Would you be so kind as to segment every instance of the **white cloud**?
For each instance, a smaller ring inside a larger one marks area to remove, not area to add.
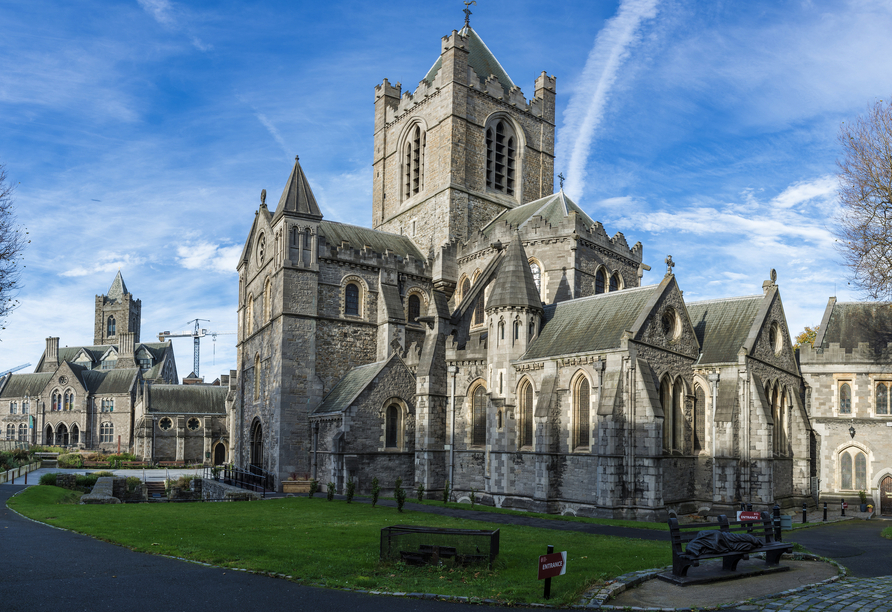
[[[59,276],[71,278],[81,277],[103,272],[112,272],[130,267],[135,267],[143,264],[146,260],[143,258],[132,256],[128,254],[121,255],[113,254],[99,254],[100,261],[90,266],[78,266],[59,273]]]
[[[177,247],[177,262],[183,267],[190,270],[201,270],[225,273],[235,273],[237,261],[243,247],[236,245],[217,245],[204,241],[193,243]]]
[[[168,0],[138,0],[139,5],[159,23],[166,26],[171,26],[175,24],[174,18],[171,14],[172,6]]]
[[[772,205],[782,208],[789,208],[812,200],[818,198],[826,199],[835,195],[836,191],[837,183],[835,178],[831,176],[825,176],[815,180],[800,182],[789,186],[780,194],[772,200]]]
[[[294,152],[290,152],[283,137],[276,127],[267,117],[264,113],[254,112],[255,115],[260,122],[267,130],[274,139],[279,145],[285,154],[290,156]]]

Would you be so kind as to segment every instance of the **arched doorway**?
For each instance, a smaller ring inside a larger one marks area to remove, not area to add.
[[[77,445],[80,441],[80,433],[78,425],[74,424],[71,429],[70,441],[72,445]]]
[[[892,515],[892,476],[887,475],[882,480],[880,486],[880,509],[882,515]]]
[[[213,465],[221,465],[225,463],[226,453],[226,449],[223,443],[219,443],[214,447],[213,460]]]
[[[250,462],[252,465],[262,468],[264,467],[263,438],[262,426],[258,418],[252,424],[250,437],[251,441]]]
[[[55,441],[54,438],[54,434],[53,429],[51,425],[47,425],[45,431],[45,444],[49,445],[53,445]]]
[[[56,443],[61,446],[69,446],[69,433],[66,424],[60,424],[57,429],[56,434]]]

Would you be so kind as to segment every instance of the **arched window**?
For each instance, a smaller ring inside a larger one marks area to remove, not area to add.
[[[17,414],[17,403],[13,401],[11,401],[9,407],[9,413],[12,414]]]
[[[63,446],[69,446],[69,433],[67,428],[65,424],[61,424],[57,427],[56,434],[56,444]]]
[[[62,407],[62,397],[61,393],[57,391],[53,391],[52,396],[52,404],[51,411],[60,411]]]
[[[536,328],[535,323],[535,322],[531,320],[529,326],[528,337],[531,341],[535,335]]]
[[[472,325],[482,325],[485,321],[485,296],[484,291],[480,291],[475,307],[473,315]]]
[[[855,489],[861,491],[867,489],[867,479],[866,456],[863,452],[858,452],[855,456]]]
[[[420,315],[420,309],[421,303],[420,299],[417,295],[413,294],[409,296],[408,303],[408,323],[416,323]]]
[[[251,435],[250,462],[251,464],[262,468],[264,464],[263,439],[263,435],[262,426],[259,419],[255,419],[251,428]]]
[[[260,396],[260,370],[261,366],[260,361],[259,354],[255,354],[254,365],[253,379],[254,385],[254,400],[258,400]]]
[[[114,434],[114,427],[113,423],[109,422],[103,422],[100,427],[100,443],[109,443],[113,442]]]
[[[107,320],[107,336],[116,336],[116,322],[114,316],[109,316]]]
[[[673,437],[672,433],[673,429],[672,391],[671,383],[667,377],[661,381],[660,388],[660,395],[661,405],[664,414],[663,429],[663,448],[664,452],[671,451],[673,447]]]
[[[605,292],[605,284],[606,276],[603,269],[599,269],[596,274],[595,279],[595,294],[601,294]]]
[[[532,275],[537,291],[541,296],[541,270],[539,265],[535,262],[530,262],[530,268]]]
[[[20,423],[18,429],[18,441],[27,441],[27,437],[28,429],[27,425],[24,423]]]
[[[781,444],[781,435],[782,429],[780,411],[780,403],[778,389],[774,388],[769,396],[771,401],[772,412],[772,416],[774,424],[773,437],[773,452],[776,454],[780,454]]]
[[[705,393],[702,387],[698,385],[695,389],[695,395],[693,415],[694,423],[694,450],[699,451],[705,449]]]
[[[485,388],[479,384],[475,389],[472,396],[472,445],[485,445],[486,441],[486,407],[487,401]]]
[[[426,135],[419,124],[411,128],[405,143],[403,152],[404,174],[404,182],[403,195],[406,200],[424,190],[424,166],[425,144]]]
[[[888,414],[888,389],[885,383],[878,383],[876,390],[876,414],[880,415],[884,415]]]
[[[459,300],[464,300],[467,296],[470,290],[471,285],[469,278],[464,278],[461,283],[460,287],[460,291]]]
[[[840,488],[843,490],[852,490],[852,457],[847,451],[840,454]]]
[[[519,340],[519,331],[521,327],[521,325],[520,321],[515,321],[513,325],[513,338],[515,341]]]
[[[520,394],[520,402],[521,406],[520,415],[520,447],[533,446],[533,387],[528,381],[523,384]]]
[[[304,229],[303,256],[303,261],[305,266],[309,266],[311,262],[312,246],[312,233],[310,227]]]
[[[788,437],[787,433],[790,414],[790,402],[788,393],[782,391],[779,415],[780,425],[780,443],[779,454],[784,455],[788,455]]]
[[[72,409],[73,405],[74,395],[72,391],[66,391],[64,394],[64,410],[68,411]]]
[[[30,400],[29,398],[25,398],[22,403],[22,414],[30,414]]]
[[[498,325],[499,331],[499,338],[500,342],[505,340],[505,324],[504,320],[500,320]]]
[[[590,444],[590,386],[587,377],[581,376],[577,384],[574,396],[575,404],[574,410],[575,416],[575,425],[574,448],[588,448]]]
[[[844,414],[851,414],[851,389],[848,383],[843,383],[840,388],[839,395],[839,413]]]
[[[268,323],[271,319],[272,315],[271,310],[271,281],[268,277],[265,282],[264,292],[263,311],[263,317],[264,323]]]
[[[359,314],[359,287],[354,283],[350,283],[346,285],[345,292],[345,315],[358,316]]]
[[[385,448],[399,448],[400,419],[401,411],[399,405],[392,404],[387,407],[386,412],[385,435]]]
[[[54,445],[54,434],[53,429],[51,425],[46,425],[44,437],[45,438],[44,443],[48,445]]]
[[[249,294],[246,301],[246,313],[245,315],[246,319],[245,323],[246,333],[248,335],[252,334],[254,330],[254,299],[252,294]]]
[[[684,427],[683,407],[684,395],[684,384],[680,378],[676,380],[673,391],[673,449],[683,453]]]
[[[6,439],[9,440],[14,440],[15,438],[16,428],[14,424],[8,424],[6,430]]]
[[[619,290],[620,286],[619,277],[618,273],[614,273],[610,278],[609,284],[609,288],[611,292]]]
[[[498,119],[494,126],[487,127],[486,134],[487,157],[486,162],[486,180],[487,188],[513,196],[515,191],[516,137],[512,128],[506,120]]]

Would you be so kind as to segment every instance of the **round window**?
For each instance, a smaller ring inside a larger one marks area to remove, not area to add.
[[[676,338],[678,329],[677,316],[673,308],[665,308],[661,318],[661,327],[664,334],[668,339],[672,340]]]
[[[173,424],[171,419],[167,417],[163,417],[159,422],[159,426],[161,430],[166,431],[170,430],[172,428]]]
[[[199,419],[193,417],[189,419],[187,423],[187,427],[191,430],[196,430],[200,427],[201,423],[200,423]]]
[[[59,383],[63,385],[67,384],[68,380],[68,379],[65,375],[59,377]]]

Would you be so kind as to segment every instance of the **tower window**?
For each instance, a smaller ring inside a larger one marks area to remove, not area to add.
[[[516,138],[513,130],[508,122],[500,118],[494,125],[486,129],[486,137],[487,154],[486,163],[486,179],[488,188],[497,191],[513,196],[515,191]]]
[[[522,388],[520,395],[521,409],[521,421],[520,426],[521,432],[520,447],[532,446],[533,442],[533,394],[532,385],[527,381]]]
[[[605,292],[605,274],[603,270],[599,269],[596,274],[595,281],[595,294],[601,294]]]
[[[416,323],[420,315],[420,300],[418,296],[413,294],[409,296],[408,303],[408,319],[409,323]]]
[[[415,125],[410,131],[404,146],[404,183],[403,190],[404,200],[423,191],[424,185],[424,161],[426,133],[422,130],[420,125]]]
[[[111,337],[116,335],[116,322],[114,316],[109,316],[107,322],[107,336]]]
[[[358,316],[359,314],[359,289],[357,285],[352,282],[345,287],[345,315]]]
[[[839,413],[844,414],[851,414],[851,389],[848,383],[843,383],[840,388],[839,395]]]
[[[574,448],[587,448],[590,443],[589,439],[590,407],[590,386],[587,378],[582,376],[577,384],[575,398],[575,412],[576,422]]]
[[[399,406],[395,404],[390,404],[386,410],[385,437],[385,448],[399,448],[400,415],[401,411]]]
[[[472,444],[477,445],[484,445],[486,441],[486,391],[482,385],[478,385],[474,391],[472,398],[472,408],[473,430]]]
[[[530,262],[530,268],[532,275],[537,291],[541,294],[541,270],[539,265],[535,262]]]

